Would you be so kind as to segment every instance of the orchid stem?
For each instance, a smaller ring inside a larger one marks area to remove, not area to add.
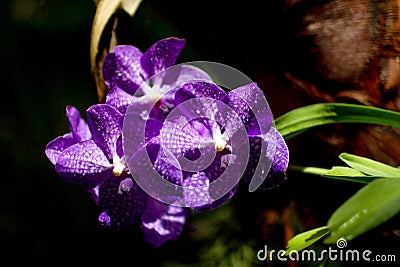
[[[295,171],[304,173],[308,174],[317,175],[321,176],[322,175],[329,171],[329,169],[314,167],[307,167],[296,165],[289,165],[288,170],[293,171]]]

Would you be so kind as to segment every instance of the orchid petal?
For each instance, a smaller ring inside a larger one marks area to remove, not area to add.
[[[256,189],[263,190],[272,188],[277,186],[283,182],[286,179],[285,172],[288,166],[289,159],[288,154],[288,149],[283,138],[275,128],[272,127],[268,135],[260,136],[249,136],[250,146],[250,158],[244,176],[244,180],[253,185],[251,191]]]
[[[71,146],[76,143],[75,141],[72,133],[67,133],[66,135],[60,136],[48,143],[45,149],[45,153],[49,160],[55,165],[57,161],[60,154],[67,148]]]
[[[142,219],[142,223],[143,231],[146,242],[151,243],[155,248],[160,246],[169,240],[173,240],[176,241],[182,233],[183,229],[189,215],[187,209],[178,206],[168,205],[152,198],[148,198],[147,207]]]
[[[105,82],[109,89],[113,89],[116,85],[117,86],[128,93],[133,95],[140,86],[144,81],[141,75],[141,69],[140,60],[142,53],[139,49],[133,46],[125,45],[120,45],[115,47],[112,53],[107,54],[104,60],[102,69],[103,75]]]
[[[110,90],[106,97],[106,104],[108,104],[115,107],[123,114],[125,113],[129,105],[133,98],[133,96],[128,93],[117,86],[114,87],[114,88]]]
[[[162,123],[155,119],[150,119],[146,120],[139,114],[129,109],[125,115],[123,123],[123,144],[124,154],[125,158],[129,160],[132,156],[148,142],[154,137],[159,135],[159,132],[162,127]]]
[[[185,204],[193,209],[195,209],[202,206],[209,205],[213,200],[209,194],[209,180],[203,172],[198,172],[185,179],[183,183],[183,195]]]
[[[140,60],[142,68],[147,75],[146,79],[163,70],[173,65],[182,49],[185,44],[185,40],[176,38],[166,38],[159,41],[152,45],[143,55]]]
[[[131,177],[123,178],[111,176],[100,185],[99,192],[99,205],[103,210],[102,216],[108,216],[109,222],[104,224],[111,227],[118,229],[129,226],[139,221],[145,210],[148,197],[135,182]]]
[[[225,104],[229,106],[229,108],[234,110],[238,115],[242,121],[246,128],[247,132],[251,135],[267,134],[271,128],[273,120],[272,113],[267,102],[263,93],[256,83],[251,83],[235,89],[229,92],[223,100]],[[221,108],[222,113],[224,108]]]
[[[201,81],[212,82],[211,77],[205,72],[199,68],[191,65],[182,64],[180,65],[175,65],[163,71],[156,74],[152,79],[161,79],[161,85],[160,92],[165,93],[177,87],[179,87],[183,84],[189,82],[194,82]]]
[[[88,140],[91,138],[91,134],[88,127],[87,123],[82,119],[80,113],[75,107],[71,106],[67,106],[66,111],[67,116],[69,121],[70,128],[76,142],[85,141],[83,140]]]
[[[116,154],[116,142],[121,134],[122,115],[115,107],[105,104],[98,104],[90,107],[87,111],[87,117],[89,128],[92,134],[93,139],[104,152],[108,159],[113,159],[113,155]]]
[[[181,189],[179,186],[182,182],[182,172],[177,162],[171,153],[164,149],[158,144],[151,143],[140,149],[129,159],[128,163],[129,169],[132,175],[145,192],[157,199],[166,203],[170,204],[178,200],[182,195]]]
[[[80,184],[92,188],[106,179],[112,172],[112,165],[102,151],[93,140],[87,140],[73,145],[63,151],[59,156],[55,166],[56,171],[62,179],[68,182]]]
[[[177,90],[176,95],[176,104],[178,105],[183,102],[189,99],[194,98],[211,98],[217,100],[219,100],[226,96],[226,93],[219,87],[213,83],[205,81],[192,81],[183,84],[179,86],[179,90]]]
[[[286,180],[286,171],[288,167],[289,161],[289,151],[284,139],[279,132],[275,129],[276,139],[276,144],[275,155],[269,172],[267,177],[263,183],[258,187],[262,190],[269,189],[279,186],[282,182]]]

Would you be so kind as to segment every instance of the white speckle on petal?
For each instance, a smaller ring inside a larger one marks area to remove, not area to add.
[[[177,222],[181,224],[185,224],[185,216],[175,216],[163,215],[161,218],[161,219],[173,222]]]
[[[167,213],[170,214],[176,214],[181,212],[184,210],[181,207],[169,205],[168,208],[168,209]]]
[[[183,183],[183,190],[184,188],[183,195],[185,204],[191,207],[197,207],[205,205],[211,203],[213,200],[209,194],[208,189],[209,191],[209,181],[207,177],[202,173],[197,173],[186,179]]]
[[[162,236],[168,235],[170,232],[170,231],[164,228],[160,219],[155,220],[157,221],[147,223],[143,222],[142,221],[143,226],[151,230],[152,229],[153,229],[159,234]]]

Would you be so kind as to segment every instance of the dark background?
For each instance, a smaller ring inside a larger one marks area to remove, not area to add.
[[[66,104],[76,106],[84,116],[85,109],[97,102],[96,88],[90,72],[89,49],[92,22],[95,12],[95,3],[89,0],[3,0],[0,4],[2,26],[0,48],[2,98],[0,124],[1,173],[0,186],[0,266],[28,265],[101,264],[115,266],[125,263],[134,266],[143,261],[148,265],[165,265],[169,263],[193,264],[201,262],[202,255],[217,239],[217,234],[209,234],[197,239],[188,228],[177,242],[169,242],[157,250],[144,242],[139,225],[116,232],[103,229],[97,221],[98,210],[82,187],[63,182],[54,171],[54,167],[46,157],[44,151],[46,144],[56,137],[69,131],[65,113]],[[187,39],[187,44],[177,61],[203,60],[219,62],[236,68],[258,83],[265,93],[275,118],[295,108],[312,102],[309,98],[292,87],[282,74],[283,70],[300,65],[292,56],[294,48],[287,27],[291,22],[283,15],[282,1],[270,1],[263,5],[258,1],[167,1],[144,0],[133,19],[126,14],[120,14],[118,33],[119,42],[134,45],[144,51],[160,38],[174,36]],[[229,246],[230,239],[244,242],[256,252],[266,244],[277,243],[283,250],[285,222],[260,223],[263,214],[276,214],[281,219],[284,210],[291,210],[296,213],[300,229],[322,226],[337,207],[361,186],[343,182],[322,180],[318,177],[310,177],[296,173],[288,173],[288,181],[280,187],[269,192],[251,193],[242,188],[227,206],[229,216],[217,210],[197,217],[198,225],[213,225],[215,215],[229,227],[222,231]],[[337,151],[312,135],[307,133],[288,142],[291,163],[329,168],[337,162]],[[398,238],[390,232],[384,238],[381,233],[398,226],[397,218],[355,242],[355,246],[373,245],[377,248],[399,246]]]

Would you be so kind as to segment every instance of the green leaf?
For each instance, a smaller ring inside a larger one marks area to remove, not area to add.
[[[324,240],[324,243],[329,244],[336,242],[338,239],[343,238],[347,240],[351,240],[363,233],[370,230],[386,221],[400,211],[400,179],[390,178],[378,178],[369,183],[362,188],[355,194],[338,208],[332,215],[328,221],[327,225],[331,231],[330,235]]]
[[[336,166],[331,169],[320,168],[316,167],[307,167],[295,165],[288,165],[288,171],[295,171],[303,173],[321,176],[325,178],[340,180],[361,183],[366,184],[377,178],[381,178],[382,177],[370,176],[349,167]]]
[[[322,175],[342,176],[357,177],[362,177],[367,175],[365,174],[352,168],[339,166],[336,166]]]
[[[288,170],[293,171],[295,171],[303,173],[311,174],[316,175],[322,175],[329,171],[329,169],[327,169],[316,167],[307,167],[295,165],[292,164],[288,166]]]
[[[290,239],[288,242],[287,248],[282,256],[286,256],[290,254],[291,251],[299,251],[309,246],[324,236],[329,233],[329,228],[325,226],[317,228],[299,234]]]
[[[339,154],[339,158],[347,164],[354,169],[369,175],[381,177],[389,177],[387,178],[396,177],[400,177],[400,169],[396,168],[390,166],[374,160],[346,153]]]
[[[336,166],[321,175],[324,177],[341,180],[356,182],[366,184],[379,177],[373,176],[368,176],[364,173],[352,168],[339,166]]]
[[[294,109],[279,117],[274,121],[277,129],[285,139],[289,139],[313,127],[323,125],[337,123],[355,123],[376,124],[396,127],[400,127],[400,113],[397,112],[379,108],[353,104],[337,103],[319,103]]]

